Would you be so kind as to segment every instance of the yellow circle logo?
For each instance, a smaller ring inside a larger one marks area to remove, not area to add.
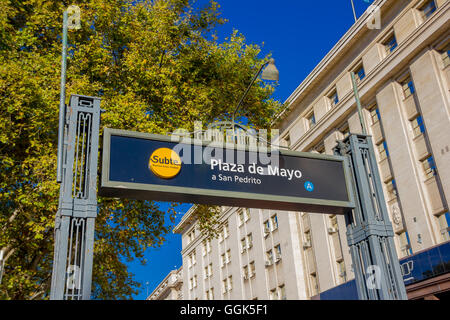
[[[167,179],[173,178],[178,174],[181,169],[181,165],[182,163],[180,158],[178,154],[174,151],[168,148],[160,148],[155,150],[150,157],[149,167],[154,174],[160,178]]]

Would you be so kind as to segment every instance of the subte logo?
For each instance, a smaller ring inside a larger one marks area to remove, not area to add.
[[[167,148],[158,148],[151,154],[149,162],[149,167],[154,174],[160,178],[166,179],[170,179],[176,176],[180,172],[181,168],[182,162],[179,156],[176,152],[171,149]]]

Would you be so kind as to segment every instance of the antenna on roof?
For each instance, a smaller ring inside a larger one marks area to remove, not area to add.
[[[356,23],[357,20],[356,11],[355,9],[354,2],[355,1],[351,0],[351,3],[353,11],[354,19]],[[371,0],[362,0],[366,3],[370,4],[371,2]]]

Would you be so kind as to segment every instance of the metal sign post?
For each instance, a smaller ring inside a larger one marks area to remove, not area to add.
[[[356,208],[346,214],[347,234],[348,245],[350,249],[359,297],[360,300],[406,300],[407,296],[393,239],[394,233],[388,214],[382,189],[381,181],[376,161],[373,157],[373,148],[370,136],[352,134],[343,141],[340,141],[335,149],[335,154],[348,156],[354,181],[352,185],[356,187],[354,194],[356,200]]]
[[[62,180],[60,191],[59,206],[55,221],[55,242],[51,292],[50,299],[55,300],[70,299],[75,300],[90,299],[91,290],[95,220],[97,213],[97,174],[100,119],[100,99],[95,97],[72,95],[70,99],[67,130],[65,130],[62,175]]]

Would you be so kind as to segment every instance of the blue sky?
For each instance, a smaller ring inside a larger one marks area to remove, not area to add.
[[[280,73],[279,85],[272,97],[283,103],[303,80],[354,23],[353,13],[350,0],[325,0],[321,1],[287,0],[272,1],[264,0],[216,0],[220,5],[222,16],[230,21],[216,30],[221,42],[236,29],[245,36],[247,44],[256,44],[262,47],[261,58],[270,52],[276,61],[276,65]],[[136,295],[133,299],[145,299],[147,294],[146,282],[148,282],[148,293],[152,291],[170,271],[181,266],[181,236],[169,234],[165,244],[160,248],[146,250],[147,266],[142,266],[137,263],[129,263],[129,271],[134,273],[136,279],[144,284],[140,294]],[[356,11],[358,18],[369,5],[362,0],[354,0]],[[206,4],[208,0],[198,0],[197,5]],[[183,205],[184,211],[188,209],[190,205]],[[176,224],[180,221],[182,214],[177,217]]]

